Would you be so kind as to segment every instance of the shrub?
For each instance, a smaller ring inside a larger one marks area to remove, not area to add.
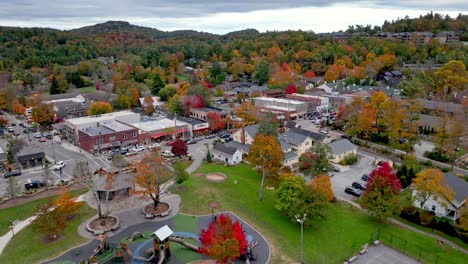
[[[179,184],[183,183],[185,181],[189,178],[189,175],[185,170],[181,163],[177,162],[179,163],[175,163],[173,167],[174,167],[174,172],[176,176],[176,182]]]
[[[438,151],[431,151],[433,152],[426,151],[424,154],[424,156],[430,159],[435,160],[441,162],[448,162],[450,159],[442,153]]]
[[[352,153],[351,153],[347,155],[346,155],[340,163],[343,165],[350,165],[355,164],[358,160],[358,158],[356,154]]]
[[[432,221],[434,219],[434,215],[432,213],[427,211],[423,211],[420,215],[419,217],[421,222],[421,225],[426,226],[428,226]]]

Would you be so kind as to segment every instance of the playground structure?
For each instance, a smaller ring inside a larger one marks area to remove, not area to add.
[[[136,264],[151,263],[164,264],[169,262],[171,255],[170,246],[170,242],[177,243],[195,252],[199,253],[199,247],[186,241],[187,240],[199,241],[199,237],[193,233],[183,232],[174,232],[166,225],[153,232],[149,237],[140,232],[134,232],[127,241],[133,242],[139,239],[146,239],[133,252],[125,241],[118,244],[112,244],[107,241],[107,237],[103,234],[96,238],[101,241],[90,257],[86,260],[81,260],[79,264],[110,263],[123,263]],[[248,243],[246,247],[245,252],[239,259],[248,263],[256,259],[252,249],[258,244],[250,235],[246,236]]]

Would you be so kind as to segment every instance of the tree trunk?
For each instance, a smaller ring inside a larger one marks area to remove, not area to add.
[[[262,165],[262,178],[260,187],[259,196],[259,201],[262,201],[263,199],[263,188],[265,177],[265,170]]]

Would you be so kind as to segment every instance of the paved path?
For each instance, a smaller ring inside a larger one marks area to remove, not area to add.
[[[185,170],[189,173],[192,173],[200,167],[206,155],[206,147],[205,146],[201,147],[198,147],[193,154],[192,152],[191,154],[193,158],[193,160],[192,164]],[[211,151],[212,146],[213,145],[209,144]]]
[[[16,234],[31,223],[36,217],[37,216],[33,216],[23,220],[25,221],[20,221],[20,222],[13,225],[13,230],[15,234]],[[10,231],[8,232],[4,235],[0,237],[0,254],[2,253],[8,242],[12,239],[13,235],[10,228]]]

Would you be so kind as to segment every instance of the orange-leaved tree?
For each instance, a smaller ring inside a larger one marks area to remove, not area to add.
[[[449,187],[444,179],[443,174],[441,170],[432,168],[428,168],[416,174],[416,177],[412,181],[412,185],[414,189],[415,194],[413,195],[414,199],[420,203],[420,208],[424,208],[424,204],[430,199],[437,201],[444,206],[446,206],[447,201],[452,201],[454,193],[452,189]]]
[[[270,136],[266,136],[261,134],[257,134],[254,140],[251,148],[249,157],[249,161],[261,171],[262,177],[259,195],[259,200],[262,200],[263,196],[263,187],[266,176],[276,176],[282,166],[283,152],[277,138]]]
[[[33,121],[39,124],[44,127],[52,123],[53,119],[55,116],[55,112],[52,105],[50,104],[40,104],[39,106],[33,107],[31,116],[32,116]]]
[[[162,183],[168,179],[171,175],[171,171],[167,168],[164,159],[156,152],[151,152],[144,155],[141,160],[136,163],[136,170],[134,174],[134,184],[141,188],[136,188],[135,193],[139,193],[149,197],[152,199],[155,211],[157,208],[162,194],[161,187]]]
[[[330,177],[326,175],[321,174],[316,176],[312,178],[312,180],[310,184],[312,188],[313,189],[317,192],[321,193],[324,196],[326,200],[330,202],[334,200],[334,194],[331,186]]]
[[[226,263],[229,261],[233,261],[245,253],[247,242],[245,234],[241,226],[238,221],[233,222],[233,221],[227,214],[221,214],[212,221],[206,230],[202,229],[200,236],[201,247],[199,248],[199,252],[217,261],[217,263]]]
[[[58,212],[62,215],[68,218],[72,218],[77,211],[82,207],[83,203],[74,201],[76,200],[70,197],[70,193],[68,191],[64,191],[54,202],[53,205]]]
[[[110,103],[102,101],[98,101],[90,104],[87,113],[88,111],[88,115],[96,115],[108,113],[111,113],[113,110],[112,105],[111,107]]]
[[[145,114],[149,116],[151,116],[153,113],[155,109],[154,108],[154,101],[151,95],[148,95],[144,97],[143,101],[143,105],[142,105],[145,111]]]

